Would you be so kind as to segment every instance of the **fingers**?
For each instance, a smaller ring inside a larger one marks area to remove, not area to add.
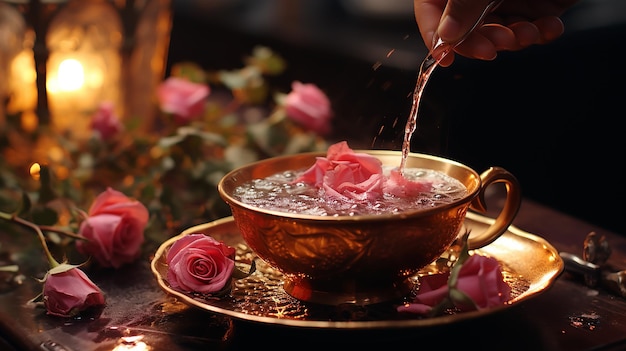
[[[533,22],[537,27],[540,33],[540,39],[538,43],[542,44],[550,42],[556,39],[561,36],[564,32],[564,25],[562,21],[559,17],[553,16],[541,18]]]
[[[567,8],[580,0],[531,0],[519,1],[507,0],[484,22],[486,23],[476,30],[440,62],[440,66],[450,66],[454,60],[455,53],[471,58],[486,60],[493,60],[496,56],[498,51],[516,51],[535,44],[543,44],[553,41],[562,35],[564,31],[564,25],[558,16]],[[435,37],[449,43],[458,42],[472,27],[483,11],[492,0],[414,0],[414,10],[421,37],[427,48],[431,51]]]
[[[414,8],[415,18],[419,28],[420,34],[424,43],[429,50],[432,49],[433,39],[440,21],[446,2],[446,0],[414,0]]]
[[[437,33],[444,42],[454,43],[460,40],[473,26],[487,6],[493,0],[449,0],[445,8],[439,25],[437,29]]]
[[[557,17],[553,16],[538,19],[532,22],[518,22],[510,24],[509,27],[515,35],[517,46],[513,45],[505,49],[507,50],[517,50],[537,44],[544,44],[553,41],[562,35],[564,31],[564,26],[561,20]]]
[[[478,32],[490,41],[493,45],[497,51],[506,50],[513,50],[517,49],[517,40],[514,32],[509,28],[505,26],[494,24],[488,24],[481,27]]]
[[[514,31],[507,27],[500,25],[491,24],[485,25],[478,29],[463,42],[455,48],[455,52],[464,56],[484,60],[492,60],[496,58],[498,51],[507,50],[517,50],[519,47]]]
[[[491,60],[495,59],[497,55],[497,51],[496,47],[492,41],[486,37],[479,33],[475,32],[467,38],[464,42],[460,44],[455,48],[455,52],[468,57],[484,60]]]
[[[544,44],[553,41],[563,34],[564,28],[562,21],[557,17],[545,17],[532,22],[522,21],[513,23],[507,26],[496,24],[490,24],[484,25],[467,38],[462,44],[455,48],[455,52],[466,57],[484,60],[494,60],[498,51],[517,51],[536,44]]]

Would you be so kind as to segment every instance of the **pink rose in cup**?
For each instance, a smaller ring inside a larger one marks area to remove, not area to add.
[[[383,191],[388,194],[391,194],[397,197],[417,197],[420,193],[429,191],[433,183],[424,181],[418,182],[409,180],[402,175],[398,169],[395,169],[390,171],[390,176],[386,180],[383,186]]]
[[[85,311],[101,312],[105,305],[105,298],[102,292],[87,276],[83,271],[78,268],[71,268],[71,269],[53,273],[52,271],[48,272],[45,278],[43,289],[43,302],[48,314],[63,317],[73,317]]]
[[[228,289],[235,266],[235,249],[206,235],[200,234],[190,234],[179,239],[172,245],[167,253],[166,260],[168,265],[167,280],[173,289],[184,292],[196,292],[206,294],[217,293]]]
[[[324,189],[326,197],[341,199],[367,200],[371,201],[382,195],[383,185],[382,162],[375,157],[364,153],[357,153],[350,149],[347,142],[343,141],[330,146],[325,157],[318,157],[315,164],[294,181],[308,183]]]
[[[102,140],[110,140],[120,133],[123,129],[123,126],[119,118],[115,113],[113,104],[109,102],[106,102],[101,104],[96,112],[92,117],[91,123],[91,127],[93,131],[97,132]]]
[[[330,101],[326,95],[314,84],[304,84],[295,80],[292,84],[292,91],[286,97],[285,102],[285,110],[288,117],[302,126],[306,129],[313,131],[322,136],[327,135],[330,130],[330,121],[332,117],[332,113]]]
[[[96,197],[89,210],[88,217],[80,224],[79,233],[89,241],[81,240],[76,242],[77,250],[83,254],[91,256],[103,267],[111,267],[118,268],[123,265],[134,261],[139,257],[141,246],[144,241],[144,230],[149,218],[148,209],[138,201],[129,198],[121,192],[109,188]]]
[[[474,302],[475,306],[467,306],[456,304],[457,308],[462,311],[489,308],[505,304],[511,298],[511,288],[504,280],[500,264],[495,258],[475,254],[469,257],[463,264],[459,272],[456,288],[465,294]],[[449,274],[437,274],[420,277],[420,287],[413,302],[397,307],[399,312],[410,312],[420,314],[428,314],[432,308],[440,303],[449,296],[449,289],[448,282]]]
[[[374,156],[364,153],[357,153],[349,147],[345,140],[332,145],[328,149],[326,157],[317,157],[315,164],[298,177],[294,182],[301,182],[324,188],[325,197],[344,200],[373,201],[385,194],[389,194],[399,197],[416,197],[422,192],[429,191],[431,187],[431,182],[421,181],[414,181],[407,179],[396,169],[391,170],[388,177],[383,174],[382,162]]]
[[[158,99],[160,103],[160,107],[162,111],[173,115],[177,123],[182,124],[186,124],[203,113],[205,109],[206,99],[210,93],[210,89],[208,85],[196,83],[185,79],[174,77],[169,77],[159,85],[157,92]]]

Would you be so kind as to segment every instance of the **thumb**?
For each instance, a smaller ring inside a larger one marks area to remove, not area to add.
[[[439,25],[437,31],[438,36],[443,41],[449,43],[455,43],[462,39],[465,34],[470,31],[483,12],[490,4],[500,2],[496,0],[449,0],[444,11]]]

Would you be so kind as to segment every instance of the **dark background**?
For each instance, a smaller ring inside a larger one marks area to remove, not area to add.
[[[481,172],[491,166],[501,166],[516,175],[521,183],[524,196],[572,215],[598,226],[598,232],[607,229],[626,235],[625,194],[626,135],[622,126],[625,117],[626,85],[626,0],[584,0],[565,14],[566,33],[555,42],[515,52],[501,52],[495,61],[488,62],[459,58],[448,68],[437,67],[426,89],[420,109],[417,131],[412,140],[412,151],[435,154],[458,160]],[[426,52],[413,17],[411,0],[404,0],[403,9],[391,14],[357,12],[348,1],[324,0],[291,1],[287,0],[226,1],[176,0],[169,62],[194,61],[209,69],[238,68],[255,45],[266,45],[284,57],[289,70],[274,82],[281,91],[288,92],[293,79],[316,84],[329,95],[335,112],[333,140],[347,140],[353,148],[400,149],[418,67]]]

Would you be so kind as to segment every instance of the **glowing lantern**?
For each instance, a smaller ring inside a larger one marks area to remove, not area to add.
[[[118,115],[127,118],[140,118],[147,128],[156,111],[154,104],[154,91],[164,75],[171,28],[171,0],[0,0],[0,78],[0,133],[8,115],[23,118],[36,114],[39,124],[50,124],[60,132],[73,134],[78,137],[84,136],[91,116],[102,102],[112,102]]]

